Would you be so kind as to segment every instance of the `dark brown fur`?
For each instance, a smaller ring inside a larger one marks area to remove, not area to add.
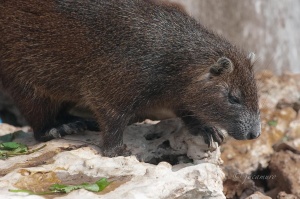
[[[63,117],[67,109],[74,105],[85,105],[93,112],[98,123],[105,134],[104,146],[107,150],[122,145],[122,133],[131,117],[138,113],[145,112],[153,108],[158,109],[162,108],[171,110],[185,122],[194,134],[202,130],[220,142],[216,128],[223,128],[236,139],[251,139],[260,135],[260,128],[257,92],[251,63],[246,54],[225,40],[203,27],[179,9],[140,0],[88,0],[84,1],[62,0],[0,0],[0,79],[33,128],[37,139],[42,139],[46,132],[67,122]]]

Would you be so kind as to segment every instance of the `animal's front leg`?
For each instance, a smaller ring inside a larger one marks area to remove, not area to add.
[[[203,136],[205,143],[208,144],[209,147],[213,146],[213,141],[217,142],[219,145],[223,142],[225,137],[224,136],[220,130],[218,128],[211,125],[205,123],[198,119],[192,114],[188,115],[184,115],[181,117],[184,123],[192,135],[198,135]]]
[[[109,157],[113,157],[121,155],[124,156],[130,155],[130,152],[126,150],[126,145],[123,144],[123,133],[127,125],[130,118],[129,114],[117,114],[119,115],[111,114],[103,114],[104,112],[103,110],[101,115],[96,118],[98,118],[98,122],[103,133],[104,133],[103,140],[102,150],[104,155]]]

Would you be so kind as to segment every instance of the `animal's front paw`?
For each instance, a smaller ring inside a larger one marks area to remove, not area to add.
[[[212,141],[214,141],[218,143],[220,145],[224,140],[225,139],[225,135],[222,133],[220,129],[216,128],[217,127],[204,126],[202,129],[204,134],[203,135],[205,142],[205,143],[209,145],[209,147],[212,146]]]

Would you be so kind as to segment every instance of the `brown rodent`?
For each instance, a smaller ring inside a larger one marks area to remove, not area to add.
[[[104,148],[110,156],[121,148],[123,131],[132,116],[149,112],[153,109],[167,109],[172,111],[183,120],[193,134],[203,132],[205,137],[212,136],[215,141],[222,142],[223,136],[219,130],[223,129],[236,139],[252,139],[260,136],[260,121],[257,91],[251,59],[246,53],[204,27],[175,6],[170,7],[144,0],[87,0],[83,1],[67,0],[0,0],[0,79],[34,130],[35,139],[48,140],[66,133],[65,123],[76,124],[76,119],[67,116],[66,111],[74,105],[82,105],[88,107],[93,113],[104,135]],[[88,128],[93,125],[87,125],[81,128]]]

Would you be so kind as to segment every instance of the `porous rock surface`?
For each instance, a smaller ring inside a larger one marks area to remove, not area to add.
[[[270,197],[266,196],[259,192],[255,192],[255,193],[245,199],[273,199]]]
[[[222,191],[224,174],[219,166],[220,162],[220,152],[218,147],[213,151],[208,150],[201,137],[192,137],[187,135],[178,118],[157,123],[149,121],[139,124],[135,124],[127,128],[124,134],[124,141],[135,156],[109,158],[101,156],[101,151],[97,146],[101,140],[100,132],[87,132],[83,135],[68,136],[62,139],[54,140],[44,143],[38,143],[34,140],[31,132],[25,133],[18,137],[14,141],[23,143],[34,149],[46,144],[44,148],[32,154],[19,156],[0,161],[0,194],[0,198],[45,198],[46,196],[29,195],[25,193],[11,193],[8,189],[28,189],[37,192],[46,191],[51,184],[58,183],[66,183],[79,184],[85,182],[94,182],[103,177],[112,182],[101,195],[83,190],[77,190],[67,194],[50,196],[54,198],[121,198],[127,199],[160,198],[225,198]],[[0,127],[1,134],[22,130],[2,123]],[[160,162],[156,165],[138,161],[136,157],[142,160]],[[163,157],[176,163],[175,167],[163,161]],[[21,129],[27,132],[28,129]]]
[[[268,180],[270,188],[277,188],[277,190],[284,191],[287,193],[291,193],[293,194],[298,198],[300,198],[300,189],[299,191],[300,183],[300,150],[297,155],[291,151],[287,150],[286,151],[280,150],[280,151],[273,154],[271,158],[270,165],[271,175],[276,175],[276,178]]]

